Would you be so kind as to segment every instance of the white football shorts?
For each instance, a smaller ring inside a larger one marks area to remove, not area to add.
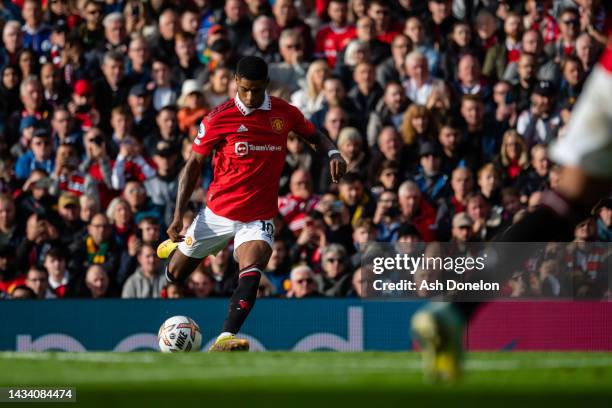
[[[232,220],[214,213],[207,207],[199,212],[188,229],[185,235],[185,239],[179,244],[178,249],[185,255],[192,258],[201,259],[209,255],[215,255],[224,248],[231,239],[234,238],[234,259],[236,259],[236,249],[245,242],[258,240],[265,241],[272,249],[274,237],[274,225],[272,219],[264,220],[259,220],[246,223]]]
[[[550,153],[552,160],[562,165],[580,167],[588,174],[593,176],[612,177],[612,73],[597,66],[587,81],[572,113],[567,129],[566,134],[562,136],[551,146]]]

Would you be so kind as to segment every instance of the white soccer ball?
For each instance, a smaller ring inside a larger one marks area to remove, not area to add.
[[[185,316],[173,316],[165,321],[161,326],[158,333],[158,344],[161,352],[182,352],[199,351],[201,347],[202,338],[200,329],[193,319]]]

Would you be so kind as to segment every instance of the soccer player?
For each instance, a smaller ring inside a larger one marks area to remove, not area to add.
[[[612,41],[611,39],[597,66],[588,80],[569,121],[566,134],[552,145],[550,151],[551,159],[563,166],[557,191],[543,191],[541,205],[494,240],[501,242],[563,242],[572,240],[574,227],[588,216],[594,205],[601,199],[608,196],[612,189]],[[423,349],[424,365],[427,375],[434,380],[455,380],[461,375],[462,332],[466,323],[478,307],[480,303],[434,303],[417,312],[412,319],[412,333]],[[516,260],[501,259],[500,264]],[[612,33],[612,19],[610,21],[610,33]],[[520,254],[526,257],[530,254]]]
[[[268,66],[262,58],[247,55],[238,62],[236,73],[237,96],[219,106],[203,119],[189,157],[180,176],[174,218],[167,231],[169,239],[158,246],[158,257],[169,258],[165,275],[170,282],[182,281],[194,270],[204,257],[218,252],[225,247],[230,239],[234,238],[234,257],[239,263],[238,285],[231,298],[228,313],[222,332],[209,351],[249,350],[249,341],[235,337],[254,305],[262,271],[267,264],[272,252],[274,229],[272,219],[278,212],[278,186],[285,159],[288,132],[293,131],[314,147],[316,151],[328,155],[332,181],[337,183],[346,171],[346,164],[331,140],[316,129],[297,108],[281,99],[269,96],[266,90],[268,83]],[[183,215],[200,176],[204,162],[214,149],[214,179],[207,191],[206,208],[201,210],[183,236]]]

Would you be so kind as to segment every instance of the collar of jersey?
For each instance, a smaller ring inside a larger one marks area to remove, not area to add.
[[[238,93],[236,95],[234,99],[237,107],[241,113],[245,116],[249,115],[249,114],[258,109],[263,110],[271,110],[271,99],[266,91],[263,103],[257,108],[253,109],[246,107],[240,99]]]

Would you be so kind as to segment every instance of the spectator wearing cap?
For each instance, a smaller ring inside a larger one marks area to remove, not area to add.
[[[435,227],[437,239],[444,242],[450,238],[452,226],[452,220],[455,214],[465,211],[469,194],[473,189],[473,180],[472,173],[468,168],[462,167],[458,167],[452,173],[450,182],[451,190],[451,194],[445,199],[440,201],[437,213],[435,219]]]
[[[474,233],[473,229],[474,223],[468,214],[464,212],[459,212],[461,213],[453,215],[453,228],[451,232],[451,242],[455,244],[460,246],[460,250],[465,248],[463,244],[474,240]]]
[[[602,200],[599,205],[595,208],[594,212],[596,216],[597,236],[600,241],[605,242],[612,242],[612,199],[608,198]]]
[[[367,129],[367,141],[369,146],[374,146],[378,135],[383,127],[390,126],[394,127],[397,131],[401,130],[405,112],[408,106],[408,102],[403,88],[399,82],[388,82],[385,87],[383,96],[376,106],[376,109],[369,114]]]
[[[436,203],[447,193],[448,185],[448,176],[441,171],[441,152],[437,144],[431,141],[423,141],[419,147],[419,165],[413,179],[424,196],[430,203]]]
[[[33,170],[37,169],[41,169],[45,171],[49,174],[53,172],[55,164],[53,148],[49,134],[45,129],[40,128],[40,129],[35,130],[30,143],[30,149],[24,154],[18,158],[15,167],[15,173],[17,178],[23,180],[27,179]]]
[[[356,37],[356,29],[348,22],[348,6],[346,0],[332,0],[327,5],[327,13],[330,19],[329,24],[324,26],[319,29],[315,37],[315,58],[325,58],[332,69],[336,66],[337,56],[340,51],[344,49],[351,40]]]
[[[49,51],[51,45],[49,39],[51,32],[50,28],[44,23],[41,5],[40,1],[32,0],[25,0],[23,4],[22,13],[22,17],[25,23],[22,29],[23,33],[23,43],[24,47],[32,49],[38,56],[40,56]]]
[[[251,32],[252,24],[247,12],[247,8],[244,0],[229,0],[225,2],[223,10],[223,16],[220,21],[221,25],[227,30],[229,42],[235,46],[240,54],[245,48],[249,46],[249,41],[251,37]]]
[[[59,219],[58,226],[61,232],[60,241],[63,247],[69,247],[72,243],[78,241],[85,232],[85,228],[86,224],[80,219],[80,204],[77,196],[70,193],[62,193],[57,203],[57,211],[59,215]]]
[[[279,30],[274,19],[271,17],[265,15],[261,15],[253,20],[252,33],[252,44],[241,53],[244,55],[252,55],[257,56],[265,60],[268,64],[281,62],[282,60],[278,48],[278,44]]]
[[[81,38],[84,46],[88,49],[96,48],[104,43],[104,29],[102,24],[103,16],[103,3],[96,0],[86,0],[83,4],[82,13],[81,15],[84,20],[81,24],[73,29],[72,35]]]
[[[78,274],[82,273],[91,265],[95,264],[103,266],[109,273],[113,274],[111,280],[116,279],[115,275],[118,270],[120,258],[120,250],[116,245],[112,238],[112,227],[107,217],[102,213],[98,213],[93,216],[87,227],[87,231],[83,238],[76,241],[69,247],[71,258],[69,262],[69,268]]]
[[[132,84],[143,84],[147,83],[151,80],[150,61],[150,50],[149,45],[143,36],[137,34],[132,37],[129,43],[127,56],[126,75],[127,81]]]
[[[181,85],[187,80],[191,80],[195,79],[202,82],[205,77],[205,68],[199,60],[196,54],[195,38],[191,33],[178,32],[175,37],[175,47],[174,52],[176,56],[176,63],[172,69],[172,79]]]
[[[282,61],[273,63],[269,65],[269,76],[275,86],[282,86],[292,93],[298,90],[303,86],[306,79],[306,73],[308,65],[305,61],[304,42],[298,31],[291,29],[287,29],[281,32],[278,42],[279,44],[279,51]],[[291,0],[281,0],[288,4]]]
[[[169,60],[173,60],[175,56],[175,37],[180,28],[177,13],[173,8],[166,8],[160,12],[157,23],[158,32],[151,42],[151,49],[155,57]]]
[[[133,127],[132,131],[134,136],[143,139],[154,131],[154,120],[155,114],[152,107],[152,101],[151,94],[145,85],[140,83],[132,86],[130,89],[127,101],[128,106],[130,110],[133,121]]]
[[[290,230],[297,236],[302,231],[307,214],[314,209],[321,198],[317,195],[313,194],[312,178],[309,172],[301,168],[297,168],[291,175],[289,186],[290,192],[284,196],[278,198],[279,213]]]
[[[68,105],[69,110],[75,120],[75,125],[79,128],[81,132],[85,132],[93,126],[97,126],[100,122],[100,112],[96,109],[95,104],[94,90],[90,81],[85,79],[81,79],[75,82],[70,103]]]
[[[155,111],[159,111],[164,107],[175,104],[178,96],[177,91],[173,83],[170,68],[170,61],[162,58],[154,58],[152,64],[152,74],[154,86],[152,97],[152,104]]]
[[[529,147],[541,143],[548,143],[555,139],[562,124],[559,114],[556,108],[556,100],[557,91],[553,83],[546,81],[538,81],[531,97],[531,107],[520,114],[517,121],[517,130],[526,141]]]
[[[574,54],[576,44],[576,40],[581,31],[580,14],[577,8],[567,7],[562,10],[559,15],[559,21],[560,35],[556,41],[546,45],[545,50],[549,57],[557,63],[560,63],[563,57]]]
[[[436,218],[436,213],[434,209],[424,198],[417,184],[413,181],[405,181],[400,186],[398,192],[399,206],[401,213],[400,219],[404,223],[411,223],[418,230],[420,238],[426,242],[430,242],[437,238],[432,226]]]
[[[125,103],[128,95],[129,87],[124,78],[124,59],[123,55],[115,51],[107,51],[103,58],[102,67],[103,76],[95,81],[93,83],[95,105],[100,114],[100,126],[105,132],[110,132],[110,116],[111,110],[115,107]]]
[[[165,225],[170,225],[173,217],[178,185],[178,174],[180,170],[179,154],[177,146],[162,140],[157,143],[153,157],[153,160],[156,166],[156,171],[155,175],[144,182],[147,194],[151,199],[153,203],[163,209],[163,220]]]
[[[181,93],[181,95],[178,100],[178,104],[179,110],[176,116],[179,131],[183,134],[188,134],[191,128],[198,125],[201,120],[208,112],[207,104],[201,84],[195,80],[191,79],[183,82]]]
[[[291,30],[297,34],[303,49],[304,59],[310,61],[313,55],[314,47],[313,37],[311,33],[311,26],[303,21],[298,13],[298,9],[295,5],[293,0],[279,0],[274,2],[272,9],[273,16],[280,31]]]

